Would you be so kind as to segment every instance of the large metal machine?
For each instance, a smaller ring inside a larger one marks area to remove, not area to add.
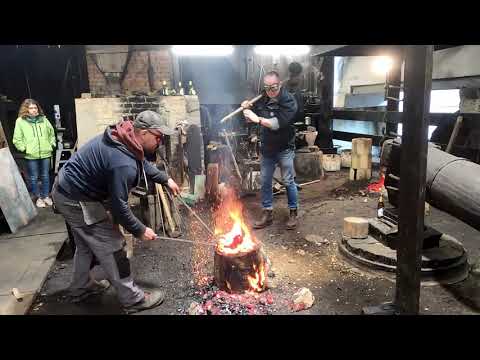
[[[430,143],[427,158],[426,192],[425,197],[428,203],[462,221],[480,231],[480,166],[468,160],[453,156],[439,149],[435,145]],[[361,241],[354,239],[344,238],[341,243],[340,250],[349,258],[357,263],[385,271],[395,272],[396,266],[396,250],[399,244],[398,220],[398,210],[400,194],[400,177],[401,139],[386,140],[382,149],[381,165],[386,168],[385,177],[385,185],[388,195],[388,205],[385,209],[382,217],[369,219],[369,233],[368,238]],[[443,233],[428,224],[428,220],[424,227],[421,273],[422,281],[432,281],[440,283],[454,283],[465,279],[468,274],[467,252],[461,243],[447,233]]]

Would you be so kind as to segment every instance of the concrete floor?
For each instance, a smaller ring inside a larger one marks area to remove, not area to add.
[[[300,193],[301,208],[299,212],[300,223],[296,231],[285,231],[283,227],[287,216],[285,195],[276,196],[273,226],[255,232],[273,264],[274,277],[269,278],[270,288],[269,292],[274,298],[273,314],[292,314],[288,304],[294,292],[302,287],[308,287],[316,298],[312,308],[293,314],[360,314],[362,307],[379,304],[393,299],[395,284],[385,273],[361,270],[348,263],[338,252],[337,243],[340,239],[344,217],[349,216],[375,217],[377,202],[375,198],[363,197],[358,194],[359,184],[352,186],[348,182],[347,171],[328,173],[324,181],[305,187]],[[167,297],[164,303],[159,307],[139,314],[183,314],[196,297],[199,280],[212,274],[213,253],[208,248],[196,247],[186,244],[159,240],[152,242],[136,242],[132,266],[138,284],[145,287],[156,286],[165,290]],[[31,310],[30,314],[122,314],[113,289],[109,290],[104,294],[80,304],[63,303],[58,296],[68,285],[72,270],[72,260],[55,264]],[[421,286],[421,314],[478,314],[480,310],[480,279],[470,276],[465,281],[451,286]],[[468,251],[470,264],[480,259],[480,233],[445,213],[433,209],[426,221],[460,240]],[[248,220],[252,221],[260,212],[258,196],[244,199]],[[198,225],[188,216],[192,228],[184,237],[205,240],[206,236]],[[329,242],[317,244],[308,241],[309,235],[316,235]],[[333,190],[344,186],[351,190],[339,198]]]
[[[66,237],[66,230],[62,217],[54,214],[50,208],[38,209],[38,216],[29,224],[21,229],[15,234],[11,234],[8,228],[3,224],[0,231],[0,314],[24,314],[29,308],[36,292],[40,290],[55,260],[56,256]],[[11,294],[12,288],[16,288],[22,293],[26,295],[20,303]]]

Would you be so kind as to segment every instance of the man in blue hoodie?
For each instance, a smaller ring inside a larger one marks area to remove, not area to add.
[[[148,178],[153,181],[168,186],[174,194],[178,194],[179,188],[173,180],[146,160],[144,155],[154,153],[162,141],[164,135],[171,135],[175,132],[167,126],[166,112],[162,108],[160,113],[146,111],[139,113],[134,122],[122,121],[106,129],[104,133],[93,138],[79,149],[62,167],[52,192],[54,204],[71,228],[76,246],[73,279],[69,288],[71,298],[76,301],[80,301],[93,293],[88,287],[90,266],[94,257],[99,262],[108,279],[116,290],[119,300],[127,313],[131,313],[148,309],[159,305],[165,300],[162,290],[144,291],[134,283],[131,273],[129,261],[124,250],[125,240],[118,228],[118,224],[137,238],[148,241],[155,239],[157,235],[134,216],[128,204],[128,196],[130,191]]]
[[[272,181],[275,168],[278,163],[287,192],[288,204],[290,212],[289,218],[286,224],[286,229],[293,230],[297,224],[298,197],[297,189],[294,179],[295,135],[294,119],[297,112],[297,104],[295,99],[281,83],[279,75],[276,71],[270,71],[263,77],[265,96],[253,105],[253,111],[249,109],[252,105],[247,101],[242,102],[243,113],[247,120],[260,125],[261,131],[261,177],[262,181],[261,194],[263,213],[261,219],[254,224],[254,228],[259,229],[271,225],[273,221],[273,204]]]

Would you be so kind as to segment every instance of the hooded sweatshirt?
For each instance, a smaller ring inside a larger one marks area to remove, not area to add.
[[[17,118],[13,137],[13,145],[21,152],[25,152],[25,158],[31,160],[48,158],[52,156],[52,152],[56,145],[55,134],[53,127],[50,122],[45,116],[40,115],[35,117],[21,117]]]
[[[93,138],[85,144],[64,164],[59,173],[58,181],[59,191],[66,197],[76,201],[111,201],[111,210],[114,221],[120,224],[129,232],[137,237],[144,233],[146,227],[133,214],[128,204],[128,196],[130,191],[139,184],[144,172],[148,178],[157,183],[165,184],[169,181],[166,173],[159,170],[144,159],[142,150],[142,160],[130,150],[131,144],[127,145],[119,141],[118,125],[114,125],[107,128],[104,133]],[[112,132],[117,135],[112,136]]]

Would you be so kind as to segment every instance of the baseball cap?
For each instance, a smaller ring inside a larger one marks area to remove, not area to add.
[[[161,108],[158,113],[150,110],[142,111],[144,112],[139,113],[133,123],[135,128],[144,129],[158,129],[165,135],[172,135],[176,132],[168,126],[168,114],[166,109]]]

